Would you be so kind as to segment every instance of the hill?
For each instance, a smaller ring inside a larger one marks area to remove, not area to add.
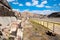
[[[47,16],[50,17],[60,17],[60,12],[55,12],[49,15]]]
[[[24,17],[35,18],[43,18],[45,16],[42,14],[40,14],[28,12],[25,12],[21,13],[21,16]]]

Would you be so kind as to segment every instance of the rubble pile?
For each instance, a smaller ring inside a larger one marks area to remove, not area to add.
[[[2,28],[0,32],[0,38],[3,40],[22,40],[23,34],[23,30],[20,25],[21,25],[21,19],[19,23],[19,21],[15,21],[9,24],[9,27]]]

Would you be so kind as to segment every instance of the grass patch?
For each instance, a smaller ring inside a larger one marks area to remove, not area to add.
[[[43,25],[39,24],[40,23],[33,21],[35,20],[30,20],[30,22],[36,25],[39,25],[45,28],[46,29],[51,30]]]

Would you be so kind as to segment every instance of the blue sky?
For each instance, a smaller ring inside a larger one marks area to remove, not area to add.
[[[20,11],[20,12],[27,11],[35,13],[44,13],[42,14],[46,13],[44,14],[49,13],[59,11],[60,13],[60,0],[7,0],[11,6],[13,10]]]

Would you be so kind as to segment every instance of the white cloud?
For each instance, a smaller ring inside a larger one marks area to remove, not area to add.
[[[44,10],[40,13],[43,14],[52,14],[50,13],[55,12],[57,11],[49,10]]]
[[[32,0],[32,2],[34,1],[36,0]]]
[[[48,14],[46,15],[53,13],[53,12],[57,12],[58,11],[50,10],[45,10],[41,11],[39,10],[35,10],[29,11],[29,9],[26,9],[22,11],[19,9],[13,9],[14,11],[23,12],[28,12],[40,14]]]
[[[37,1],[39,0],[32,0],[32,2]]]
[[[6,0],[9,2],[16,1],[14,0]]]
[[[13,4],[20,4],[17,2],[13,2]]]
[[[22,11],[24,12],[29,12],[29,9],[25,9],[25,10]]]
[[[40,13],[42,12],[39,10],[33,10],[30,12],[35,13],[41,14]]]
[[[13,4],[20,4],[17,2],[17,0],[7,0],[8,2],[13,2]],[[14,1],[14,2],[13,1]]]
[[[52,12],[56,12],[58,11],[50,10],[44,10],[42,11],[38,10],[35,10],[31,11],[32,13],[43,14],[51,14]]]
[[[23,6],[23,4],[19,4],[19,6]]]
[[[44,7],[44,5],[40,4],[41,5],[36,5],[36,7]]]
[[[44,1],[40,4],[44,4],[43,5],[48,3],[46,2],[48,1]]]
[[[43,3],[42,1],[40,5],[36,5],[36,7],[44,7],[45,5],[46,3],[47,5],[47,1],[43,1]]]
[[[44,6],[47,8],[51,8],[51,6]]]
[[[33,1],[32,5],[37,5],[39,1]]]
[[[26,2],[26,6],[31,6],[31,3],[30,2]]]
[[[20,12],[20,9],[13,9],[11,10],[16,11]]]
[[[19,9],[12,9],[13,11],[24,12],[29,12],[29,9],[26,9],[22,11]]]
[[[46,15],[53,13],[53,12],[57,12],[58,11],[50,10],[45,10],[41,11],[39,10],[35,10],[29,11],[29,9],[27,9],[21,12],[28,12],[40,14],[45,14],[43,15],[48,14]]]

